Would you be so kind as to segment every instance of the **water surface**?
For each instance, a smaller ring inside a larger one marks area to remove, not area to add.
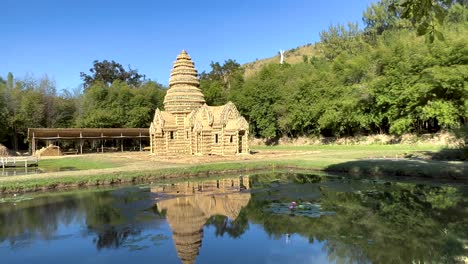
[[[92,189],[62,193],[40,194],[0,198],[0,254],[2,263],[221,263],[423,263],[461,263],[468,250],[468,187],[461,185],[445,185],[381,180],[352,179],[344,177],[328,177],[309,174],[287,173],[265,173],[257,175],[146,186],[123,187],[111,189]],[[287,207],[293,201],[300,205],[293,211]]]

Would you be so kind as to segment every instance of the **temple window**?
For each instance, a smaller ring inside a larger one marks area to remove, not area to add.
[[[170,131],[170,138],[171,140],[174,139],[174,131]]]
[[[217,145],[218,141],[218,134],[215,134],[215,142]]]
[[[230,143],[233,143],[233,136],[231,134],[230,139]]]

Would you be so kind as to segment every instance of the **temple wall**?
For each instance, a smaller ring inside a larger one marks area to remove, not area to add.
[[[219,129],[214,129],[212,130],[211,145],[211,154],[214,155],[222,155],[222,131]],[[217,141],[216,139],[217,136]]]
[[[156,155],[160,156],[164,156],[167,154],[166,151],[166,144],[164,136],[161,134],[159,135],[155,135],[153,139],[153,145],[152,145],[154,149],[153,152]]]
[[[236,140],[237,135],[237,131],[225,131],[224,134],[223,140],[224,148],[223,155],[235,155],[237,152],[237,138]],[[232,143],[231,140],[231,136],[232,138]]]
[[[211,154],[212,144],[212,131],[210,130],[203,130],[202,135],[202,154],[205,155]]]

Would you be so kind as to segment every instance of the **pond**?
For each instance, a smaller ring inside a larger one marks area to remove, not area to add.
[[[85,190],[54,193],[0,197],[0,254],[2,263],[174,263],[398,263],[454,263],[466,261],[468,246],[468,186],[379,179],[365,179],[286,172],[282,173],[273,172],[255,175],[140,186]]]

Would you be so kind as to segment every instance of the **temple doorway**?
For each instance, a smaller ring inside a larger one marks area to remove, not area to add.
[[[238,153],[243,153],[243,138],[245,134],[245,131],[239,131],[238,136]]]

